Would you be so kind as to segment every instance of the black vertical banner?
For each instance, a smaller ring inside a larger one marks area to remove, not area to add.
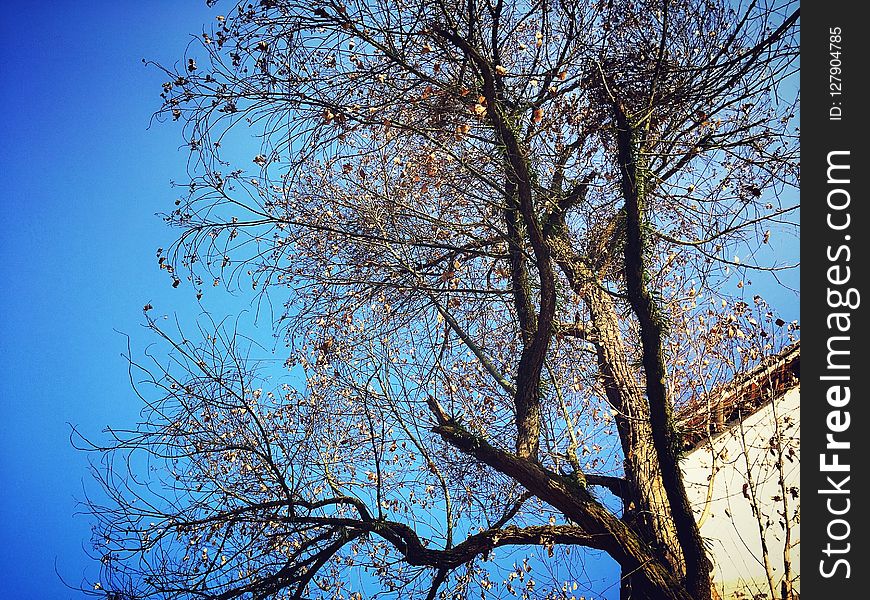
[[[865,129],[870,102],[864,84],[868,71],[868,30],[863,2],[803,2],[801,26],[801,284],[801,494],[800,589],[802,598],[857,598],[866,593],[867,562],[870,546],[862,514],[867,509],[870,484],[870,417],[867,412],[867,390],[870,385],[863,349],[868,345],[866,312],[870,309],[867,262],[870,219],[867,209],[867,180],[870,176]]]

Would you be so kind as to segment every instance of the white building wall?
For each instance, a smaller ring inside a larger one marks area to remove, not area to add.
[[[703,442],[686,456],[682,463],[688,494],[700,523],[700,530],[708,545],[709,554],[714,563],[713,581],[719,596],[725,600],[770,598],[770,588],[763,559],[759,521],[763,529],[769,557],[769,569],[774,578],[776,598],[781,598],[780,587],[784,570],[785,518],[789,519],[791,530],[791,568],[795,591],[799,591],[798,569],[800,529],[798,519],[800,499],[791,494],[799,489],[799,421],[800,387],[795,387],[787,392],[773,403],[769,403],[716,437],[710,442]],[[786,494],[784,502],[779,475],[779,453],[771,450],[776,434],[777,421],[784,441],[782,463]],[[751,490],[754,486],[759,515],[754,514]],[[747,477],[747,458],[752,479]]]

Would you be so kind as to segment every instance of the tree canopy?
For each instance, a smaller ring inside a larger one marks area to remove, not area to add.
[[[115,598],[348,598],[571,597],[587,561],[580,547],[604,551],[620,565],[623,598],[709,599],[710,565],[679,471],[682,434],[672,414],[797,337],[747,285],[751,273],[789,268],[768,250],[770,240],[795,226],[798,159],[794,101],[786,84],[798,66],[797,2],[425,0],[337,2],[265,0],[228,7],[166,72],[158,118],[181,123],[191,177],[166,220],[181,233],[157,258],[175,286],[203,295],[219,285],[245,291],[272,312],[284,369],[264,364],[229,321],[199,323],[198,339],[162,328],[147,305],[146,320],[171,352],[148,363],[130,359],[146,407],[137,426],[113,431],[100,476],[111,502],[92,506],[103,573],[95,593]],[[551,573],[499,561],[514,547],[538,547]]]

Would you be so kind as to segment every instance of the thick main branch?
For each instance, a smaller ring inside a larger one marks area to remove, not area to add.
[[[587,545],[607,551],[626,571],[635,573],[645,581],[650,587],[662,591],[662,599],[687,600],[692,598],[671,571],[627,525],[592,497],[588,490],[569,479],[548,471],[536,463],[494,447],[484,440],[452,422],[445,422],[432,429],[455,447],[521,484],[527,490],[559,511],[582,528],[591,537]]]
[[[620,105],[616,103],[618,158],[622,174],[621,185],[626,211],[626,236],[624,248],[624,270],[628,299],[639,323],[646,391],[653,442],[660,467],[663,482],[686,567],[686,587],[697,600],[709,599],[711,594],[710,568],[699,529],[688,500],[677,458],[671,406],[666,384],[666,371],[663,353],[663,330],[657,305],[647,287],[646,265],[644,255],[644,209],[646,176],[641,151],[641,132],[634,130]]]

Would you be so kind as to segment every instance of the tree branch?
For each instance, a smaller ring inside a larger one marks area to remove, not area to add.
[[[646,177],[645,166],[642,161],[642,136],[633,127],[618,101],[613,104],[617,125],[618,158],[622,174],[621,187],[626,209],[626,237],[624,253],[624,270],[629,301],[639,323],[646,391],[653,442],[661,469],[661,474],[686,566],[686,588],[699,600],[710,599],[710,566],[698,526],[689,503],[675,451],[676,446],[671,404],[666,385],[667,378],[663,352],[663,331],[657,306],[646,285],[647,276],[644,255],[644,209]]]

